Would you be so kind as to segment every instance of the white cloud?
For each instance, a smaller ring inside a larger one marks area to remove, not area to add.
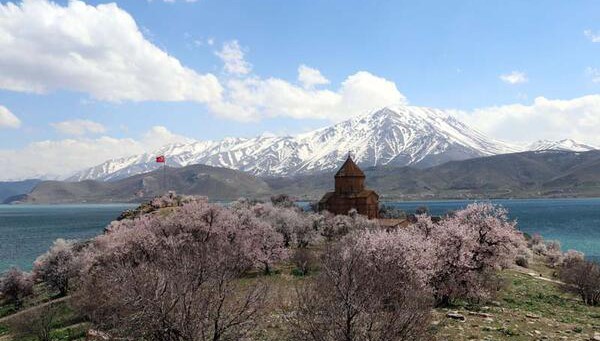
[[[227,117],[240,120],[255,120],[267,117],[285,116],[298,119],[311,118],[339,121],[366,111],[385,106],[406,104],[406,99],[398,90],[394,83],[365,71],[360,71],[346,78],[336,91],[326,89],[318,90],[305,88],[277,78],[262,79],[254,76],[241,79],[233,79],[227,82],[224,100],[210,104],[211,109],[217,114]]]
[[[45,176],[59,178],[64,178],[79,170],[96,165],[110,159],[123,157],[151,151],[168,143],[179,142],[188,142],[192,139],[171,133],[164,127],[158,126],[145,133],[140,140],[129,138],[117,138],[106,136],[95,138],[83,138],[56,140],[47,140],[32,143],[20,149],[0,149],[0,159],[9,161],[11,166],[8,172],[0,172],[0,180],[12,180]]]
[[[20,127],[21,123],[21,122],[18,117],[13,114],[9,109],[5,107],[0,105],[0,128],[16,128]]]
[[[587,67],[589,68],[586,68],[586,75],[590,78],[592,82],[596,83],[600,83],[600,70],[596,68],[591,67]]]
[[[182,143],[190,143],[195,140],[184,136],[173,133],[163,126],[154,126],[147,132],[143,135],[142,142],[146,151],[151,151],[163,146],[167,144]]]
[[[584,34],[591,42],[596,43],[600,43],[600,33],[596,33],[589,29],[584,31]]]
[[[323,85],[328,84],[331,82],[323,76],[319,70],[309,67],[305,65],[300,65],[298,69],[298,81],[303,84],[304,88],[312,88],[317,85]]]
[[[510,84],[516,84],[525,83],[529,80],[528,79],[525,73],[517,71],[512,71],[511,73],[500,75],[499,78],[504,82]]]
[[[77,119],[75,120],[71,120],[54,123],[51,123],[51,126],[55,128],[59,132],[63,134],[80,136],[89,133],[94,134],[98,134],[106,132],[106,128],[101,124],[93,121],[87,120]]]
[[[145,39],[133,18],[114,3],[92,6],[78,0],[71,0],[64,6],[45,0],[25,0],[20,3],[0,3],[0,80],[0,88],[15,91],[42,93],[62,89],[87,93],[97,99],[111,101],[143,101],[147,100],[170,101],[190,101],[207,102],[219,99],[222,89],[217,78],[211,74],[199,74],[193,70],[185,67],[176,59]]]
[[[512,141],[532,141],[540,139],[554,140],[567,138],[571,138],[596,145],[600,145],[600,137],[597,132],[600,127],[600,95],[591,95],[567,100],[548,99],[544,97],[536,97],[531,105],[515,104],[476,109],[470,112],[458,111],[454,112],[455,116],[467,123],[496,138]]]
[[[244,58],[244,52],[239,45],[238,41],[234,40],[233,41],[225,42],[223,45],[221,50],[214,53],[224,62],[224,70],[228,73],[234,75],[245,75],[251,72],[252,67]]]
[[[237,40],[224,43],[221,50],[216,53],[224,63],[224,88],[218,78],[211,74],[200,74],[184,66],[177,60],[147,40],[132,17],[114,3],[91,6],[79,0],[71,0],[65,6],[46,0],[23,0],[19,4],[0,2],[0,89],[39,93],[60,90],[68,90],[86,93],[96,100],[111,101],[194,101],[206,104],[217,115],[242,120],[255,120],[265,117],[284,116],[298,118],[320,118],[338,120],[378,106],[402,103],[406,100],[392,82],[365,72],[359,72],[348,77],[337,90],[315,89],[316,85],[324,85],[329,82],[318,70],[301,65],[298,70],[298,84],[277,78],[264,78],[251,74],[252,65],[245,60],[244,52]],[[209,38],[207,44],[214,44],[213,38]],[[72,127],[71,131],[82,131]]]

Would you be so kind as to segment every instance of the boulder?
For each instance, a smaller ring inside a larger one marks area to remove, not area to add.
[[[109,335],[101,331],[96,330],[92,329],[89,329],[86,334],[86,341],[110,341],[111,339]]]
[[[466,317],[464,315],[460,314],[457,312],[449,312],[445,315],[449,318],[455,319],[461,321],[465,321],[466,319]]]

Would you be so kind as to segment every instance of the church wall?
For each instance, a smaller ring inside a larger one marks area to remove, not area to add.
[[[335,179],[335,193],[339,194],[358,193],[364,189],[364,178],[356,177],[340,177]]]

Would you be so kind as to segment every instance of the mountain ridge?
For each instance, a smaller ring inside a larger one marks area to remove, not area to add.
[[[262,176],[285,176],[316,173],[333,170],[349,151],[361,167],[384,165],[409,166],[424,168],[449,161],[521,151],[520,147],[489,138],[478,131],[469,127],[446,112],[438,109],[404,106],[392,108],[388,107],[370,112],[330,126],[295,136],[260,136],[253,138],[228,138],[218,141],[199,141],[187,144],[171,144],[152,152],[109,161],[79,172],[68,178],[68,182],[90,179],[111,181],[159,168],[154,159],[158,155],[165,155],[170,165],[179,167],[194,164],[203,164],[231,168]]]
[[[600,151],[596,150],[585,152],[555,151],[541,151],[504,154],[450,162],[423,169],[413,167],[379,166],[364,168],[367,186],[379,192],[381,200],[485,199],[498,198],[545,198],[600,197]],[[205,195],[214,200],[232,200],[242,196],[254,198],[266,198],[279,193],[289,194],[301,200],[316,200],[333,187],[333,171],[309,175],[300,175],[292,177],[258,177],[240,171],[203,165],[192,165],[179,168],[167,168],[169,188],[183,194]],[[161,185],[162,171],[158,170],[111,182],[88,180],[80,182],[48,181],[39,183],[29,195],[13,198],[12,202],[40,203],[113,202],[139,202],[165,191]]]
[[[166,169],[166,177],[162,169],[136,175],[111,182],[88,180],[78,182],[58,181],[43,181],[37,184],[29,193],[19,195],[6,199],[4,203],[28,203],[45,204],[68,203],[99,203],[122,202],[141,202],[162,194],[168,189],[184,194],[209,196],[213,200],[233,200],[243,196],[264,197],[270,196],[270,188],[263,180],[249,174],[226,168],[201,165],[191,165],[186,167]]]

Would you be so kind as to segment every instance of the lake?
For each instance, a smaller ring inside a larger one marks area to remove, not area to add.
[[[559,240],[563,250],[574,249],[585,253],[588,257],[596,260],[600,259],[600,197],[592,199],[530,199],[490,200],[494,203],[501,205],[508,210],[510,219],[516,220],[521,231],[531,234],[539,233],[547,240]],[[427,206],[431,215],[442,215],[449,211],[459,209],[474,201],[452,201],[395,202],[385,204],[399,208],[411,213],[419,206]]]
[[[137,205],[125,204],[110,204],[106,205],[0,205],[0,272],[13,265],[29,270],[35,258],[46,251],[55,239],[59,238],[70,239],[88,239],[101,233],[106,225],[117,217],[125,209],[134,207]]]
[[[108,223],[116,218],[122,210],[136,206],[129,204],[112,204],[108,205],[0,205],[0,273],[13,264],[25,269],[30,269],[33,261],[37,256],[46,251],[56,238],[75,239],[87,239],[99,234]],[[508,208],[511,219],[516,219],[521,230],[530,234],[539,233],[546,239],[560,240],[564,250],[576,249],[595,259],[600,259],[600,199],[528,199],[526,200],[493,200],[491,201]],[[401,209],[412,213],[418,206],[427,206],[431,214],[440,215],[466,206],[471,201],[422,201],[418,202],[402,202],[384,203]]]

